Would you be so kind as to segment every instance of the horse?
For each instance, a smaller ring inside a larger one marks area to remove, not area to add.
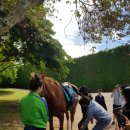
[[[71,120],[71,130],[73,130],[73,125],[74,117],[76,110],[76,109],[78,102],[78,95],[76,92],[76,99],[74,104],[73,105],[67,104],[65,96],[61,86],[59,82],[50,77],[42,76],[43,84],[43,94],[44,96],[47,101],[49,112],[49,122],[50,130],[54,130],[53,123],[53,118],[54,116],[58,118],[59,119],[59,123],[60,125],[59,130],[63,130],[64,117],[64,113],[66,114],[67,122],[67,130],[69,130],[69,116]],[[72,88],[77,89],[77,87],[75,85],[71,84]],[[70,111],[70,115],[69,113]]]

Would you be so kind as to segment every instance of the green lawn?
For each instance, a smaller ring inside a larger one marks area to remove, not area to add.
[[[23,127],[19,117],[19,100],[29,92],[27,90],[15,89],[0,89],[0,130],[22,130]]]

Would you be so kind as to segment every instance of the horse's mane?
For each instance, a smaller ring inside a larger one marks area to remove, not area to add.
[[[53,78],[49,77],[48,77],[44,75],[43,80],[45,82],[47,82],[54,83],[54,84],[59,86],[60,84],[58,81]]]

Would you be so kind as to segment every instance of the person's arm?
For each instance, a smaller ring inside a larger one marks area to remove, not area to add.
[[[124,117],[126,121],[126,125],[125,125],[127,130],[130,130],[130,122],[128,118],[124,115]]]
[[[43,122],[44,120],[46,124],[47,123],[49,116],[48,110],[48,106],[46,100],[43,98],[39,97],[39,99],[43,102],[40,102],[40,107],[41,115],[43,119]]]
[[[107,108],[104,96],[102,97],[103,99],[104,108],[107,110]]]
[[[115,89],[113,89],[113,91],[111,95],[111,98],[113,98],[115,91]]]
[[[41,109],[41,113],[43,121],[45,121],[46,124],[48,120],[48,114],[46,108],[44,104],[42,104]]]
[[[91,108],[90,107],[87,111],[86,116],[86,120],[84,121],[80,130],[85,130],[86,127],[93,118],[93,109]]]
[[[97,97],[96,95],[95,100],[97,103]]]

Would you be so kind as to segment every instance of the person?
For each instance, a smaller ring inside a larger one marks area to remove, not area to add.
[[[42,93],[43,89],[43,84],[42,80],[38,75],[34,73],[32,79],[30,80],[29,87],[30,93],[21,99],[20,104],[20,117],[23,124],[25,125],[24,130],[46,130],[46,125],[48,121],[48,110],[47,103],[45,99],[40,97],[39,95]]]
[[[88,93],[88,88],[84,85],[85,86],[81,86],[79,89],[78,93],[81,97],[82,100],[82,95],[88,96],[91,97],[92,100],[92,98],[91,94]],[[82,117],[78,124],[78,126],[79,130],[81,126],[85,119],[86,111],[86,105],[85,107],[81,105]],[[88,130],[88,127],[87,124],[85,130]]]
[[[111,125],[115,125],[115,118],[114,109],[116,109],[122,106],[123,96],[121,92],[120,86],[118,83],[115,87],[115,88],[112,93],[111,96],[112,99],[113,97],[113,121]]]
[[[82,123],[80,130],[85,130],[86,125],[88,125],[88,124],[91,120],[96,119],[97,121],[95,125],[92,129],[93,130],[103,130],[109,125],[111,121],[111,117],[105,109],[99,104],[95,101],[90,99],[88,96],[83,96],[83,98],[79,100],[80,105],[85,107],[85,105],[87,110],[86,111],[85,121]]]
[[[123,108],[123,113],[130,121],[130,85],[128,84],[123,85],[121,87],[122,93],[124,97],[125,102]]]
[[[96,97],[95,96],[95,101],[101,105],[105,110],[107,110],[107,106],[106,105],[104,96],[102,94],[102,89],[98,89],[98,93]]]

